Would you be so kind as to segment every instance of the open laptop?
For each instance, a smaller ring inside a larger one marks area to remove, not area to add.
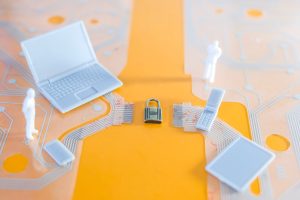
[[[67,112],[77,107],[111,91],[123,85],[122,82],[119,80],[102,65],[98,61],[90,41],[83,22],[81,21],[72,24],[65,27],[33,38],[25,41],[21,42],[21,46],[35,81],[40,91],[57,109],[63,113]]]

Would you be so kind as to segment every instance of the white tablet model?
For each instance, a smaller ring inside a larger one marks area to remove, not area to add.
[[[275,157],[273,153],[257,144],[243,137],[239,137],[229,145],[213,160],[206,166],[206,170],[211,174],[217,178],[222,182],[228,185],[234,189],[240,192],[244,191],[254,180],[258,176],[263,172]]]

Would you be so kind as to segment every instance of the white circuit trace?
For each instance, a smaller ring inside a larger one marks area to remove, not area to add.
[[[103,65],[108,67],[114,74],[119,74],[122,70],[126,63],[129,40],[130,26],[132,6],[132,0],[69,0],[61,1],[57,0],[49,1],[41,1],[37,2],[33,0],[19,2],[5,1],[0,1],[0,32],[5,31],[7,35],[15,39],[17,43],[31,37],[42,34],[74,22],[80,20],[84,21],[87,25],[87,29],[93,44],[94,49],[99,59]],[[0,47],[11,55],[15,55],[15,50],[7,46],[8,42],[2,42],[0,38]],[[63,21],[58,24],[54,24],[49,23],[50,17],[55,13]],[[24,57],[23,51],[18,51],[18,57]],[[4,34],[2,39],[8,41]]]
[[[69,149],[75,156],[78,144],[78,143],[85,139],[85,138],[94,134],[108,127],[116,125],[120,125],[126,123],[132,123],[133,117],[133,110],[134,104],[125,102],[124,98],[116,94],[109,93],[105,95],[105,97],[111,105],[111,110],[109,114],[102,118],[84,126],[73,131],[69,133],[63,138],[62,142],[68,150]],[[64,167],[59,167],[56,163],[52,162],[48,162],[44,159],[42,154],[45,143],[43,142],[42,144],[37,146],[35,150],[35,157],[38,162],[49,170],[42,177],[34,178],[0,178],[0,189],[11,190],[16,190],[20,189],[25,190],[37,190],[42,188],[48,185],[58,179],[64,175],[69,171],[72,170],[72,162],[68,164]],[[38,139],[44,141],[47,134],[44,134],[43,138]]]
[[[65,167],[60,167],[52,160],[46,158],[43,148],[48,141],[54,139],[53,133],[70,129],[72,125],[89,120],[101,115],[107,108],[105,102],[106,100],[111,107],[110,113],[104,117],[64,135],[62,139],[63,144],[77,157],[81,153],[76,151],[79,143],[86,137],[113,125],[120,125],[124,123],[131,123],[133,115],[133,104],[125,102],[123,98],[115,94],[108,94],[104,96],[105,101],[99,99],[89,103],[81,110],[72,114],[73,117],[65,116],[58,116],[54,109],[41,95],[38,91],[31,75],[24,65],[24,54],[19,49],[19,42],[27,38],[64,26],[80,19],[85,22],[98,58],[111,71],[117,76],[124,67],[127,59],[132,5],[132,0],[96,0],[84,1],[80,0],[52,1],[44,1],[38,2],[31,0],[24,2],[14,2],[6,1],[0,2],[0,68],[1,72],[0,91],[0,115],[1,119],[0,130],[0,155],[2,160],[18,151],[15,146],[28,149],[23,155],[28,157],[33,156],[33,165],[28,167],[34,168],[34,176],[27,174],[28,170],[24,170],[23,176],[16,174],[12,177],[3,169],[0,173],[0,192],[3,196],[9,190],[33,190],[39,190],[54,182],[54,189],[59,189],[61,182],[54,180],[70,178],[74,175],[65,174],[71,171],[75,162],[69,164]],[[25,148],[24,141],[14,134],[18,129],[17,124],[23,123],[23,119],[15,109],[20,110],[21,115],[22,103],[28,88],[33,88],[36,92],[36,125],[39,130],[37,138]],[[55,128],[54,120],[68,120],[70,117],[72,122],[61,128]],[[61,24],[51,24],[49,21],[54,12],[62,20]],[[75,184],[71,181],[70,185]]]
[[[261,192],[259,196],[253,195],[251,191],[248,190],[242,193],[237,192],[225,184],[221,183],[215,178],[211,176],[208,176],[208,199],[245,200],[261,200],[266,199],[271,200],[275,199],[272,193],[273,189],[276,185],[271,184],[271,177],[278,175],[268,168],[268,170],[259,176],[260,184],[260,188]],[[215,156],[221,152],[230,144],[238,138],[242,137],[239,132],[235,130],[226,123],[221,120],[217,118],[214,123],[210,132],[207,133],[205,140],[206,150],[206,154],[207,162],[211,161]],[[173,109],[173,124],[175,127],[182,128],[186,132],[196,132],[201,133],[195,126],[198,119],[203,111],[201,107],[196,106],[192,106],[191,103],[185,103],[181,104],[174,104]],[[285,196],[291,196],[291,192],[293,194],[298,193],[296,189],[300,187],[298,184],[281,195],[279,199],[284,200],[286,199]],[[270,166],[275,167],[278,163],[274,162]],[[219,195],[216,191],[217,186],[221,192]]]

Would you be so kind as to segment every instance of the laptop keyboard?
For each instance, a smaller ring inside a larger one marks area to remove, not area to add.
[[[91,66],[75,72],[61,79],[51,82],[51,84],[46,84],[48,85],[43,86],[43,89],[47,91],[50,95],[56,99],[60,99],[68,95],[76,93],[83,89],[88,88],[86,87],[91,86],[95,83],[102,80],[107,76],[107,72],[100,68],[99,65],[95,64]]]

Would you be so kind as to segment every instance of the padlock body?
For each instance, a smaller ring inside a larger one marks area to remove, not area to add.
[[[147,123],[154,123],[158,124],[162,123],[162,113],[161,108],[157,107],[146,107],[145,109],[144,118],[144,122]]]

